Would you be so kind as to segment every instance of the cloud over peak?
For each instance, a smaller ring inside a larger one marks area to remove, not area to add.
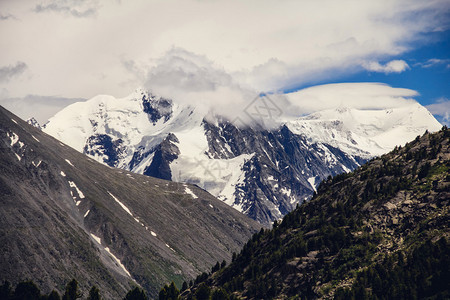
[[[36,0],[36,2],[22,1],[3,1],[4,10],[15,16],[23,22],[2,22],[0,47],[4,50],[0,59],[0,67],[20,58],[33,68],[33,79],[25,86],[11,81],[7,88],[13,96],[23,97],[27,94],[62,95],[69,97],[89,97],[101,93],[123,96],[150,78],[154,83],[162,85],[172,77],[174,84],[187,89],[196,88],[214,90],[232,80],[241,86],[264,92],[291,89],[314,84],[366,69],[375,72],[396,73],[408,70],[408,64],[403,59],[381,64],[403,54],[426,33],[446,28],[448,22],[443,16],[449,12],[448,0],[381,0],[377,1],[329,0],[304,1],[252,0],[245,1],[233,0],[200,1],[196,0],[144,0],[122,1],[98,0]],[[210,72],[201,59],[211,61],[217,70],[209,78],[197,78],[195,73]],[[172,66],[174,70],[153,69],[160,77],[150,76],[148,67],[156,64]],[[185,59],[182,50],[199,56],[191,66]],[[168,62],[158,60],[169,51],[173,52]],[[137,72],[133,76],[123,70]]]

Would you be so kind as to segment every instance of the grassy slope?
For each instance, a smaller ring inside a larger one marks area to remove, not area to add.
[[[229,260],[233,251],[238,251],[253,233],[261,226],[194,185],[189,187],[199,198],[194,198],[185,192],[186,186],[172,182],[135,174],[101,165],[24,122],[17,117],[0,107],[0,250],[1,260],[0,269],[0,281],[7,279],[14,284],[27,278],[34,279],[45,293],[56,287],[60,289],[72,278],[76,278],[83,289],[96,284],[107,298],[121,297],[136,282],[144,287],[154,297],[163,283],[173,280],[179,284],[206,270],[218,260]],[[133,279],[129,278],[105,250],[106,246],[120,260],[131,274]],[[112,197],[110,193],[130,209],[133,215],[129,215]],[[68,184],[73,181],[86,197],[81,199],[75,189]],[[20,139],[14,144],[10,144],[14,132]],[[90,235],[97,235],[101,240],[101,246]]]

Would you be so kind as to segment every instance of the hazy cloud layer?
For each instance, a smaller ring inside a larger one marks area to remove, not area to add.
[[[75,98],[67,98],[52,96],[48,96],[28,95],[22,98],[6,98],[0,99],[0,105],[13,112],[21,118],[25,120],[34,117],[42,126],[47,122],[49,118],[56,114],[60,110],[69,105],[76,102],[84,101],[87,99]]]
[[[10,65],[6,66],[0,68],[0,83],[3,82],[7,82],[13,78],[22,74],[27,70],[28,66],[23,62],[18,61],[14,65]]]
[[[38,13],[53,11],[54,12],[66,14],[75,17],[79,18],[90,17],[96,15],[98,7],[97,1],[83,0],[54,0],[52,1],[47,1],[46,3],[42,3],[35,6],[34,11]]]
[[[336,84],[331,84],[316,86],[304,89],[294,93],[285,95],[293,105],[288,110],[294,116],[309,114],[318,110],[333,109],[340,107],[350,107],[360,109],[382,109],[399,107],[412,104],[417,102],[413,98],[419,94],[415,91],[410,89],[396,88],[380,83],[340,83]]]
[[[159,95],[170,98],[179,103],[196,107],[206,113],[217,113],[231,120],[240,115],[249,102],[253,100],[259,93],[255,91],[241,86],[233,80],[232,76],[204,56],[197,55],[180,48],[175,48],[170,50],[163,56],[154,62],[154,64],[145,75],[145,88]],[[134,63],[128,63],[134,69]]]
[[[436,116],[441,123],[450,126],[450,100],[445,98],[440,98],[436,103],[426,106],[426,107],[432,114]]]
[[[33,77],[27,83],[12,81],[0,88],[7,88],[14,97],[23,97],[28,94],[59,95],[88,98],[101,93],[122,97],[146,82],[146,74],[169,49],[182,49],[210,60],[242,86],[260,91],[277,90],[314,83],[337,75],[364,70],[363,65],[397,59],[417,42],[426,38],[426,33],[448,29],[449,2],[445,0],[385,0],[375,1],[329,0],[305,1],[251,0],[247,1],[229,0],[201,1],[192,0],[178,1],[173,0],[95,1],[55,0],[39,1],[3,1],[4,9],[24,22],[3,22],[0,28],[2,54],[0,65],[8,65],[11,61],[24,60],[33,70]],[[405,65],[374,66],[384,72],[399,72]],[[181,74],[174,69],[163,76],[175,76],[174,81],[180,81]],[[226,80],[220,76],[217,80]],[[132,61],[134,65],[125,64]]]
[[[0,14],[0,21],[9,20],[15,20],[18,19],[14,16],[10,14]]]
[[[172,98],[175,102],[194,106],[203,109],[205,113],[212,112],[225,116],[231,121],[238,117],[248,123],[249,106],[256,105],[255,100],[259,94],[258,90],[241,86],[233,77],[222,68],[205,57],[175,47],[153,63],[146,76],[146,88],[159,95]],[[419,94],[411,89],[394,88],[380,83],[342,83],[316,86],[288,94],[269,94],[268,98],[281,113],[278,117],[284,120],[293,118],[320,110],[337,108],[342,106],[363,109],[382,109],[402,106],[417,102],[413,98]],[[137,65],[132,61],[127,63],[132,71]]]

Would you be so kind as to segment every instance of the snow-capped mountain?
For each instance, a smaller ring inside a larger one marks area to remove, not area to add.
[[[344,107],[328,110],[320,111],[287,123],[287,125],[292,132],[307,137],[309,141],[326,143],[353,155],[357,155],[365,158],[369,158],[383,154],[388,152],[398,145],[402,145],[420,135],[427,130],[432,131],[438,131],[442,126],[431,114],[427,109],[418,103],[413,103],[410,105],[396,108],[371,110],[368,109],[364,110]]]
[[[441,128],[428,111],[419,105],[405,109],[386,111],[366,111],[341,108],[337,110],[320,112],[288,122],[271,129],[266,129],[259,126],[239,126],[221,117],[207,117],[197,108],[179,104],[139,89],[130,96],[120,99],[109,96],[97,96],[87,101],[73,104],[62,110],[49,120],[44,131],[76,149],[110,166],[126,169],[133,172],[171,180],[196,184],[230,205],[263,224],[267,225],[291,211],[298,204],[310,198],[319,182],[329,176],[352,170],[372,157],[388,151],[398,144],[402,144],[426,130],[436,130]],[[396,139],[393,145],[388,141],[393,135]],[[424,120],[416,125],[416,119]]]

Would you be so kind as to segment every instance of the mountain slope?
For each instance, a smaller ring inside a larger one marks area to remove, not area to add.
[[[401,107],[379,110],[365,110],[342,107],[330,110],[320,111],[287,123],[287,125],[293,133],[303,135],[312,141],[326,143],[338,148],[347,153],[365,158],[370,158],[374,156],[379,156],[392,150],[395,146],[402,145],[428,130],[432,132],[437,131],[441,128],[440,124],[431,114],[427,109],[418,103],[413,104]]]
[[[230,205],[266,226],[279,219],[304,201],[310,199],[319,183],[330,175],[334,176],[354,169],[375,155],[387,152],[397,144],[405,143],[427,129],[432,131],[440,129],[439,123],[419,104],[400,109],[372,111],[345,109],[318,113],[268,129],[257,126],[237,126],[238,122],[231,122],[219,116],[204,115],[199,108],[182,105],[139,89],[133,94],[122,99],[117,99],[110,96],[97,96],[86,102],[73,104],[51,118],[44,131],[82,152],[107,165],[161,178],[196,184]],[[393,135],[395,143],[385,144]],[[249,105],[258,106],[258,99]]]
[[[194,186],[176,183],[136,174],[102,165],[67,146],[21,120],[4,109],[0,107],[0,200],[0,229],[1,281],[8,280],[14,283],[27,278],[33,279],[45,293],[57,286],[60,290],[72,278],[76,278],[85,289],[95,284],[99,287],[106,298],[121,298],[132,285],[139,284],[154,296],[162,283],[173,280],[179,284],[205,270],[218,260],[228,260],[260,226],[255,222],[215,198],[205,191]]]
[[[448,283],[450,256],[449,202],[450,198],[450,130],[446,127],[434,134],[426,134],[403,147],[375,159],[353,172],[330,178],[321,184],[315,197],[284,217],[283,221],[271,230],[262,230],[246,244],[240,254],[234,257],[232,264],[207,276],[198,277],[195,285],[182,293],[183,299],[199,293],[220,292],[220,288],[235,296],[250,299],[290,298],[313,299],[317,298],[356,299],[380,299],[445,298],[450,295]]]

